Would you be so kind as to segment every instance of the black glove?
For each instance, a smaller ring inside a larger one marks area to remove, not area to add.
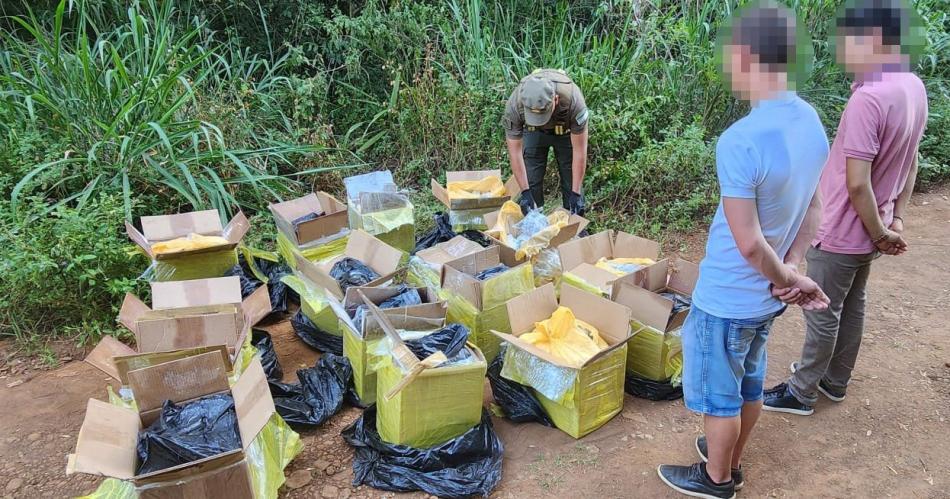
[[[584,215],[586,210],[586,206],[585,200],[583,194],[571,192],[569,196],[568,203],[568,209],[572,214],[576,214],[580,216]]]
[[[532,195],[530,189],[526,189],[521,192],[518,204],[521,208],[523,215],[527,215],[529,211],[536,208],[536,204]]]

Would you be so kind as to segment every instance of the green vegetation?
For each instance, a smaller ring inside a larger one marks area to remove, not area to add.
[[[146,262],[130,252],[121,224],[144,215],[217,207],[227,218],[240,207],[256,225],[248,240],[266,246],[273,235],[265,204],[317,188],[339,192],[341,178],[360,169],[391,168],[413,195],[421,228],[438,207],[428,194],[428,178],[455,169],[508,168],[499,123],[504,101],[517,81],[536,67],[563,67],[580,83],[591,109],[590,167],[586,188],[594,227],[613,226],[656,237],[695,228],[716,206],[713,152],[716,136],[745,111],[722,86],[713,55],[716,30],[737,3],[719,0],[705,2],[604,0],[555,1],[505,0],[381,1],[208,0],[203,2],[144,0],[47,0],[0,7],[0,219],[0,334],[41,343],[58,334],[88,340],[116,331],[113,318],[124,292],[137,286]],[[950,17],[945,0],[917,0],[929,42],[918,68],[931,93],[931,121],[922,148],[922,186],[926,188],[950,178]],[[812,78],[800,87],[832,134],[848,93],[848,82],[828,55],[827,28],[839,1],[803,0],[792,2],[813,34],[816,58]]]

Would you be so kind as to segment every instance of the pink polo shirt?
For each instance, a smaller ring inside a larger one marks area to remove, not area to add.
[[[890,72],[876,75],[852,86],[852,95],[846,105],[819,185],[823,206],[822,219],[814,243],[829,252],[845,254],[867,254],[875,250],[872,240],[850,201],[846,179],[846,159],[850,157],[872,162],[871,181],[882,221],[888,227],[893,220],[894,203],[904,186],[917,155],[919,143],[927,121],[928,107],[925,87],[917,76],[909,72]]]

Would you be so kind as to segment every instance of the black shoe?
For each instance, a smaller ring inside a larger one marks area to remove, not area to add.
[[[818,387],[818,391],[824,395],[830,400],[834,402],[841,402],[845,399],[846,395],[845,391],[832,388],[823,379],[819,381]],[[796,361],[790,365],[790,371],[793,375],[798,369],[798,362]]]
[[[778,412],[783,412],[791,414],[806,416],[813,414],[814,410],[812,406],[807,405],[801,402],[790,392],[786,383],[782,383],[764,392],[765,397],[763,407],[764,410]]]
[[[735,497],[735,485],[732,480],[722,484],[715,484],[705,470],[705,463],[696,463],[689,466],[661,465],[656,469],[662,481],[675,490],[688,496],[712,499],[731,499]]]
[[[695,439],[695,446],[697,451],[703,462],[708,462],[708,458],[707,443],[705,435],[701,435]],[[744,476],[741,467],[739,468],[731,468],[731,476],[735,484],[735,488],[737,491],[742,489],[744,485]]]

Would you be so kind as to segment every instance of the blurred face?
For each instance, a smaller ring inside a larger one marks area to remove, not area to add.
[[[757,63],[758,57],[751,53],[748,46],[740,45],[725,45],[723,57],[723,71],[733,93],[743,101],[752,101],[767,98],[771,93],[787,90],[785,74],[772,72],[767,65]]]
[[[855,74],[865,73],[879,65],[880,56],[884,52],[880,35],[870,32],[855,30],[842,30],[837,38],[836,51],[837,61],[842,64],[847,72]]]

